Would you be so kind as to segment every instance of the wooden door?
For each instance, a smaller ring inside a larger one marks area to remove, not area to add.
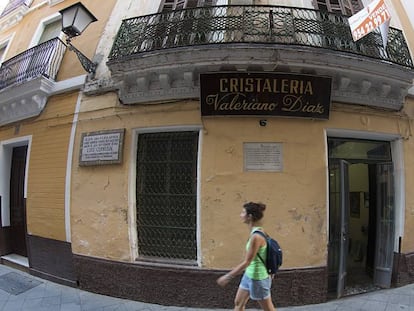
[[[27,257],[26,236],[26,216],[24,192],[27,146],[13,148],[12,159],[10,183],[10,219],[11,247],[12,253]]]

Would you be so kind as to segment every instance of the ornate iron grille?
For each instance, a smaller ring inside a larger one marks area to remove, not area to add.
[[[390,28],[387,48],[384,49],[381,36],[379,31],[374,31],[357,42],[353,41],[348,22],[347,17],[342,15],[322,11],[300,8],[268,6],[244,6],[226,6],[204,7],[178,10],[123,20],[109,57],[109,63],[128,59],[139,53],[171,48],[207,44],[242,43],[283,44],[308,46],[350,53],[380,59],[404,66],[413,68],[413,64],[407,44],[401,30]]]
[[[55,79],[66,48],[66,45],[58,38],[54,38],[39,45],[25,51],[2,63],[0,70],[0,89],[16,84],[19,84],[29,80],[40,76],[44,76],[48,78]]]
[[[138,247],[140,256],[173,259],[197,260],[196,235],[196,193],[198,132],[169,132],[167,133],[151,133],[139,135],[137,162],[137,187],[136,191],[137,201],[137,217]]]

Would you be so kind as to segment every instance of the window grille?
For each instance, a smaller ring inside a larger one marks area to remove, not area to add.
[[[139,135],[137,158],[137,187],[136,191],[137,203],[137,227],[139,256],[182,260],[197,260],[196,229],[196,192],[198,132],[168,132],[166,133],[149,133]]]

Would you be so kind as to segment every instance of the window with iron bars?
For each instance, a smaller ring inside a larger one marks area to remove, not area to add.
[[[183,132],[144,133],[139,135],[137,157],[137,174],[136,191],[138,250],[140,258],[193,261],[197,261],[196,220],[196,196],[197,174],[198,132],[194,131]]]

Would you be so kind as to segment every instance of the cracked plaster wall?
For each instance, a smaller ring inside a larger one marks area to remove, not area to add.
[[[241,223],[239,216],[244,201],[260,201],[268,205],[264,225],[267,231],[279,240],[284,250],[285,258],[284,268],[325,266],[327,258],[327,172],[325,130],[331,128],[380,133],[399,134],[403,137],[404,155],[406,174],[406,203],[405,222],[406,232],[414,226],[414,195],[409,190],[414,184],[414,159],[410,159],[414,151],[411,130],[411,119],[404,112],[394,113],[357,106],[333,104],[329,121],[286,118],[267,118],[267,126],[259,126],[259,117],[200,117],[199,104],[195,101],[187,101],[154,105],[133,105],[128,107],[120,105],[114,92],[103,96],[83,98],[83,109],[79,117],[75,144],[71,199],[72,223],[72,248],[75,254],[125,261],[135,261],[136,248],[128,217],[135,212],[133,203],[129,202],[131,165],[135,160],[131,160],[133,144],[132,129],[196,125],[202,127],[202,138],[200,170],[200,204],[199,209],[201,239],[199,243],[202,267],[211,268],[231,268],[243,257],[244,247],[248,234],[246,226]],[[81,133],[116,128],[126,128],[123,164],[91,167],[78,167],[78,159]],[[277,142],[283,144],[283,172],[245,172],[243,168],[243,142]],[[403,251],[411,252],[414,240],[406,233],[403,239]],[[95,111],[99,105],[102,109]]]

